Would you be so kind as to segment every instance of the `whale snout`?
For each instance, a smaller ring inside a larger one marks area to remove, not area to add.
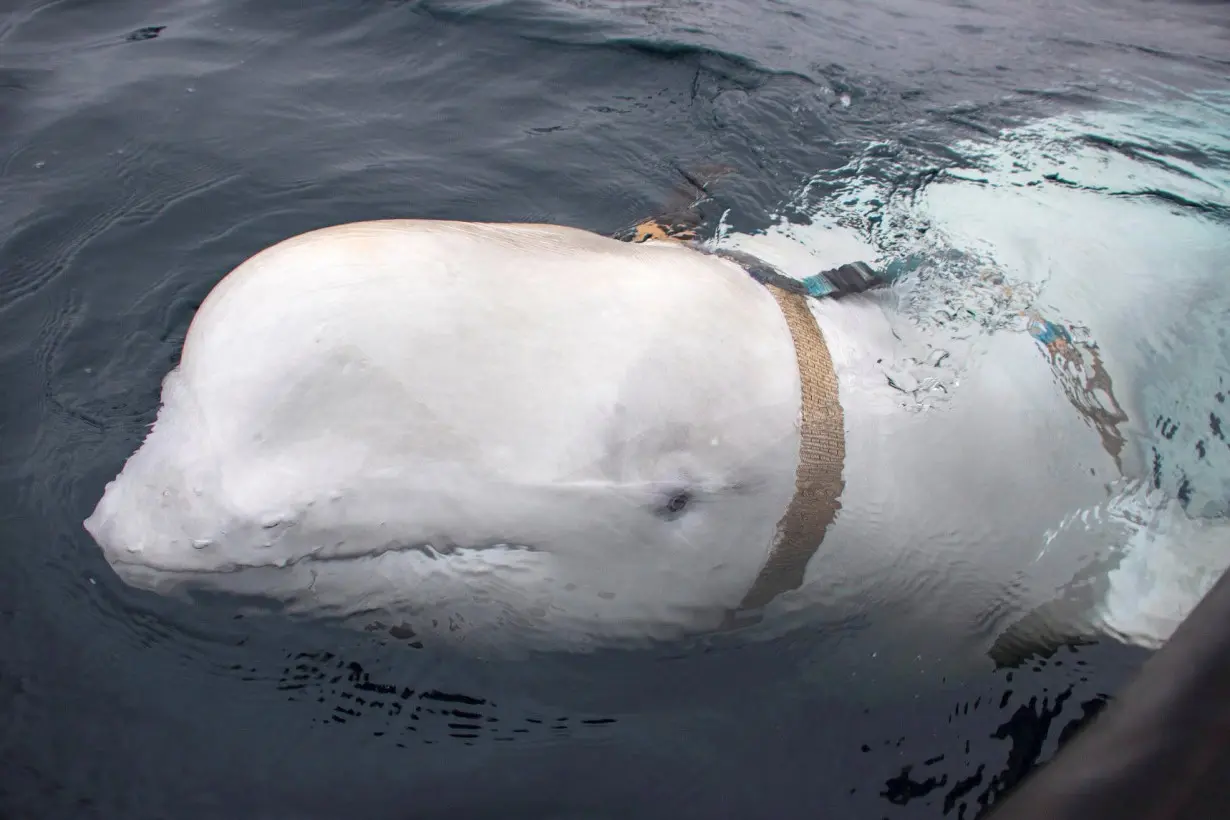
[[[186,533],[176,534],[168,531],[157,519],[159,504],[145,504],[133,496],[131,484],[122,476],[108,484],[94,511],[83,522],[84,528],[98,545],[108,563],[124,582],[141,588],[164,589],[173,574],[191,572],[224,571],[225,567],[205,553],[211,545],[211,538],[189,538]]]
[[[230,517],[209,494],[195,489],[203,483],[195,480],[193,472],[182,468],[167,456],[157,426],[144,444],[130,458],[116,477],[107,483],[93,511],[83,522],[83,527],[100,548],[106,560],[123,580],[136,586],[164,588],[169,577],[175,574],[225,572],[235,569],[234,555],[226,552],[222,536]],[[154,575],[166,576],[155,583]]]

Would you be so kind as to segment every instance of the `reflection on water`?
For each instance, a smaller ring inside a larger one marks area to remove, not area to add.
[[[948,679],[921,659],[914,667],[880,665],[861,622],[790,631],[776,642],[502,665],[388,646],[372,638],[235,618],[224,607],[189,607],[134,593],[120,585],[78,525],[152,418],[161,382],[196,307],[223,271],[278,238],[327,223],[400,214],[464,219],[539,219],[611,231],[651,212],[679,177],[675,169],[717,162],[740,169],[714,185],[702,211],[735,234],[767,226],[779,263],[821,267],[854,255],[876,260],[900,272],[894,287],[921,334],[944,331],[955,340],[937,353],[912,354],[897,376],[921,407],[960,387],[962,335],[1011,332],[1029,305],[1071,323],[1122,316],[1094,329],[1117,386],[1132,384],[1124,457],[1160,497],[1180,503],[1169,525],[1185,537],[1222,514],[1230,494],[1225,318],[1230,115],[1224,93],[1191,91],[1223,80],[1216,35],[1185,22],[1180,7],[1157,10],[1145,21],[1126,9],[1019,11],[1014,6],[874,3],[861,13],[775,5],[749,27],[749,11],[725,4],[344,4],[306,13],[299,4],[175,3],[152,18],[144,5],[118,3],[29,6],[3,22],[4,194],[0,198],[0,812],[24,817],[850,816],[973,817],[1111,697],[1144,654],[1103,643],[1018,667]],[[1149,601],[1158,561],[1125,562],[1112,607],[1151,618],[1167,615],[1165,595]],[[1164,572],[1192,565],[1165,526],[1145,531],[1129,556],[1174,556]],[[1055,527],[1085,531],[1086,509]]]

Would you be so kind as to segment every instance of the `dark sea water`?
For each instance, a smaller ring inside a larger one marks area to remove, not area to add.
[[[1119,690],[1146,653],[1104,643],[973,679],[907,681],[881,693],[874,678],[845,688],[808,686],[781,659],[790,647],[770,646],[739,660],[595,657],[544,665],[486,664],[384,646],[365,637],[175,604],[122,586],[80,524],[142,437],[196,307],[226,271],[259,249],[295,233],[339,222],[393,216],[553,222],[611,233],[670,204],[685,175],[730,168],[702,207],[710,220],[752,231],[783,217],[808,218],[803,202],[861,187],[908,199],[941,169],[967,162],[960,146],[1033,121],[1117,105],[1206,105],[1213,132],[1229,122],[1230,6],[1220,3],[903,0],[816,3],[751,0],[468,2],[229,0],[7,2],[0,18],[0,818],[692,818],[975,818]],[[1227,178],[1230,153],[1182,140],[1151,146],[1151,156]],[[1207,221],[1226,220],[1226,188],[1219,196],[1160,191]],[[848,220],[874,238],[892,202],[853,203]],[[647,686],[638,669],[678,663],[676,686]],[[1122,141],[1101,148],[1121,156],[1135,150]]]

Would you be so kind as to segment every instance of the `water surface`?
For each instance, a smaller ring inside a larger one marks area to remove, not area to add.
[[[224,608],[186,607],[122,587],[79,525],[154,417],[161,378],[174,363],[195,307],[227,270],[264,246],[294,233],[338,222],[391,216],[550,221],[610,233],[672,202],[687,175],[728,166],[703,206],[710,230],[761,230],[784,221],[844,226],[883,260],[923,259],[904,289],[923,302],[965,292],[970,257],[1040,279],[1048,266],[1088,263],[1129,275],[1142,247],[1163,247],[1177,265],[1205,264],[1189,251],[1225,241],[1230,187],[1228,15],[1223,4],[899,1],[869,2],[322,2],[181,0],[160,5],[113,1],[16,4],[0,21],[0,646],[0,814],[18,817],[556,817],[974,817],[1115,693],[1145,655],[1107,643],[972,679],[946,680],[920,664],[913,680],[885,679],[854,636],[830,656],[796,636],[731,655],[567,658],[533,665],[491,664],[391,649],[361,636],[230,616]],[[1183,431],[1205,422],[1207,391],[1219,375],[1216,304],[1157,363],[1159,395],[1168,378],[1194,382]],[[1128,237],[1109,206],[1078,226],[1057,219],[1056,199],[1013,200],[1016,183],[1044,190],[1087,189],[1096,201],[1141,200],[1189,232]],[[845,685],[843,657],[867,656]],[[804,251],[826,251],[800,233]]]

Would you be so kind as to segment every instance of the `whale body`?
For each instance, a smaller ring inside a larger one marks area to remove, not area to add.
[[[179,365],[166,377],[157,421],[84,523],[121,579],[166,594],[200,588],[267,597],[288,611],[471,646],[570,649],[676,639],[726,628],[772,562],[781,524],[800,492],[807,372],[780,300],[736,261],[675,241],[627,242],[557,226],[392,220],[335,226],[287,239],[244,262],[214,288],[191,323]],[[1156,491],[1131,424],[1141,414],[1139,378],[1113,350],[1134,343],[1117,313],[1081,317],[1096,343],[1027,309],[993,333],[929,325],[901,311],[896,288],[806,302],[830,358],[840,405],[840,486],[799,578],[756,603],[766,623],[804,624],[818,616],[890,620],[903,638],[938,627],[986,646],[1018,620],[1060,598],[1087,572],[1161,532],[1212,543],[1212,524]],[[1160,617],[1141,616],[1132,582],[1106,583],[1113,561],[1072,615],[1074,630],[1105,630],[1147,646],[1164,640],[1225,564],[1176,568],[1189,584]],[[977,283],[992,301],[1012,302],[1012,290],[992,276]],[[773,238],[761,235],[741,247],[773,259]],[[1174,314],[1190,306],[1181,292]]]

